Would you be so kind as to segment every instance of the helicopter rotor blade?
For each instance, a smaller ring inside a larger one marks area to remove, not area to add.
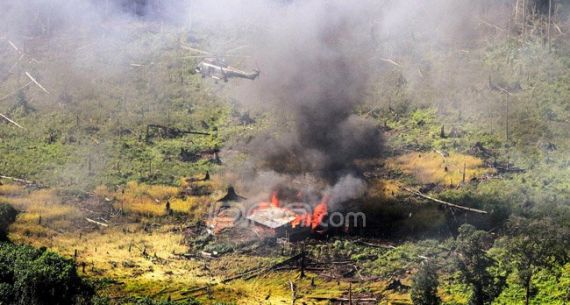
[[[186,56],[180,57],[184,59],[191,58],[218,58],[216,59],[225,58],[248,58],[252,56],[248,56],[242,55],[244,56],[238,55],[229,55],[223,56],[205,55],[188,55],[190,56]]]
[[[227,54],[238,51],[240,50],[249,48],[251,46],[246,45],[242,45],[242,46],[235,47],[225,52],[225,54]]]
[[[197,52],[198,53],[208,55],[212,53],[206,51],[195,48],[185,42],[185,38],[181,37],[179,39],[179,44],[180,48],[193,52]]]
[[[198,53],[200,54],[211,55],[211,53],[209,52],[194,48],[187,45],[181,44],[180,46],[181,48],[189,51]]]
[[[180,57],[184,59],[191,58],[212,58],[215,56],[207,55],[189,55],[191,56],[186,56]]]

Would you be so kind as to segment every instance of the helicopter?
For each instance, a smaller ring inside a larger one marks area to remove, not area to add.
[[[231,55],[219,56],[213,55],[209,52],[194,48],[186,44],[181,41],[180,48],[196,53],[202,54],[200,55],[187,56],[190,58],[203,58],[194,69],[195,72],[201,74],[203,78],[209,77],[217,81],[222,80],[227,83],[229,78],[240,78],[254,80],[260,75],[260,71],[256,69],[249,71],[245,71],[231,66],[227,64],[224,58],[227,57],[249,57],[247,56],[239,56]]]
[[[216,80],[222,80],[225,82],[227,82],[229,78],[242,78],[246,79],[255,80],[260,74],[260,70],[254,70],[250,72],[244,71],[228,65],[223,59],[215,58],[206,58],[200,62],[195,69],[195,72],[201,74],[203,78],[208,76]]]

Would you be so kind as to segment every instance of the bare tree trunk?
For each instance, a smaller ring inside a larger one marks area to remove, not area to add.
[[[525,36],[526,28],[526,1],[528,0],[522,0],[522,12],[523,10],[522,17],[522,29],[523,39],[524,41],[526,34]]]
[[[464,161],[463,173],[462,178],[462,183],[465,184],[466,176],[466,162]]]
[[[531,280],[531,276],[527,276],[529,277],[525,280],[525,305],[529,305],[530,298]]]
[[[509,96],[510,95],[506,94],[506,138],[507,144],[509,141]]]
[[[353,305],[352,294],[352,283],[349,283],[349,305]]]
[[[294,283],[290,280],[289,282],[291,291],[291,304],[294,305],[297,298],[297,293],[296,288]]]
[[[305,245],[303,244],[302,252],[301,257],[301,263],[300,261],[301,267],[300,265],[301,269],[300,278],[305,278],[306,275],[305,274],[306,263],[305,260],[306,258]]]
[[[552,0],[549,0],[548,15],[548,20],[547,33],[548,47],[549,53],[551,50],[551,26],[552,4]]]

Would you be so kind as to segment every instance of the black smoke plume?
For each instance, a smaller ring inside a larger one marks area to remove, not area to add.
[[[293,174],[310,173],[321,177],[332,183],[353,171],[354,160],[378,156],[382,148],[382,139],[379,130],[375,124],[354,115],[355,108],[364,100],[369,83],[369,66],[373,44],[370,40],[371,13],[365,10],[366,5],[348,5],[338,1],[314,3],[317,7],[303,8],[316,14],[299,12],[289,20],[287,16],[280,20],[286,28],[270,27],[270,34],[257,43],[260,47],[256,55],[267,69],[257,88],[263,101],[272,101],[273,111],[278,115],[286,114],[288,122],[283,125],[290,125],[288,132],[274,130],[252,142],[249,149],[265,166],[280,173]]]

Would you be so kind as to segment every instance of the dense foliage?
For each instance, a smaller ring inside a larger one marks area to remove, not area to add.
[[[92,288],[83,281],[77,274],[74,262],[44,249],[37,249],[27,246],[19,246],[3,241],[0,245],[0,304],[7,305],[53,305],[88,304],[93,294]]]
[[[418,272],[414,275],[413,280],[411,291],[411,298],[414,305],[437,305],[441,303],[441,300],[437,294],[438,280],[436,272],[433,263],[429,262],[424,262],[426,263],[422,264]]]
[[[501,277],[495,277],[490,273],[489,269],[494,267],[496,263],[485,251],[490,248],[492,244],[491,236],[487,232],[480,230],[476,230],[476,228],[470,225],[464,225],[459,228],[459,235],[457,239],[457,266],[463,278],[464,282],[469,284],[472,293],[468,303],[471,305],[484,305],[491,304],[494,299],[500,294],[505,285],[505,278]]]
[[[559,226],[550,219],[531,220],[523,218],[514,218],[508,224],[509,235],[511,236],[505,243],[508,258],[517,271],[517,276],[520,285],[524,287],[525,291],[525,303],[528,305],[532,296],[532,281],[533,277],[540,269],[554,271],[562,264],[568,261],[570,253],[570,232],[569,228]]]
[[[0,241],[1,241],[6,239],[7,232],[9,225],[15,221],[17,215],[17,211],[10,205],[8,204],[0,203]]]

